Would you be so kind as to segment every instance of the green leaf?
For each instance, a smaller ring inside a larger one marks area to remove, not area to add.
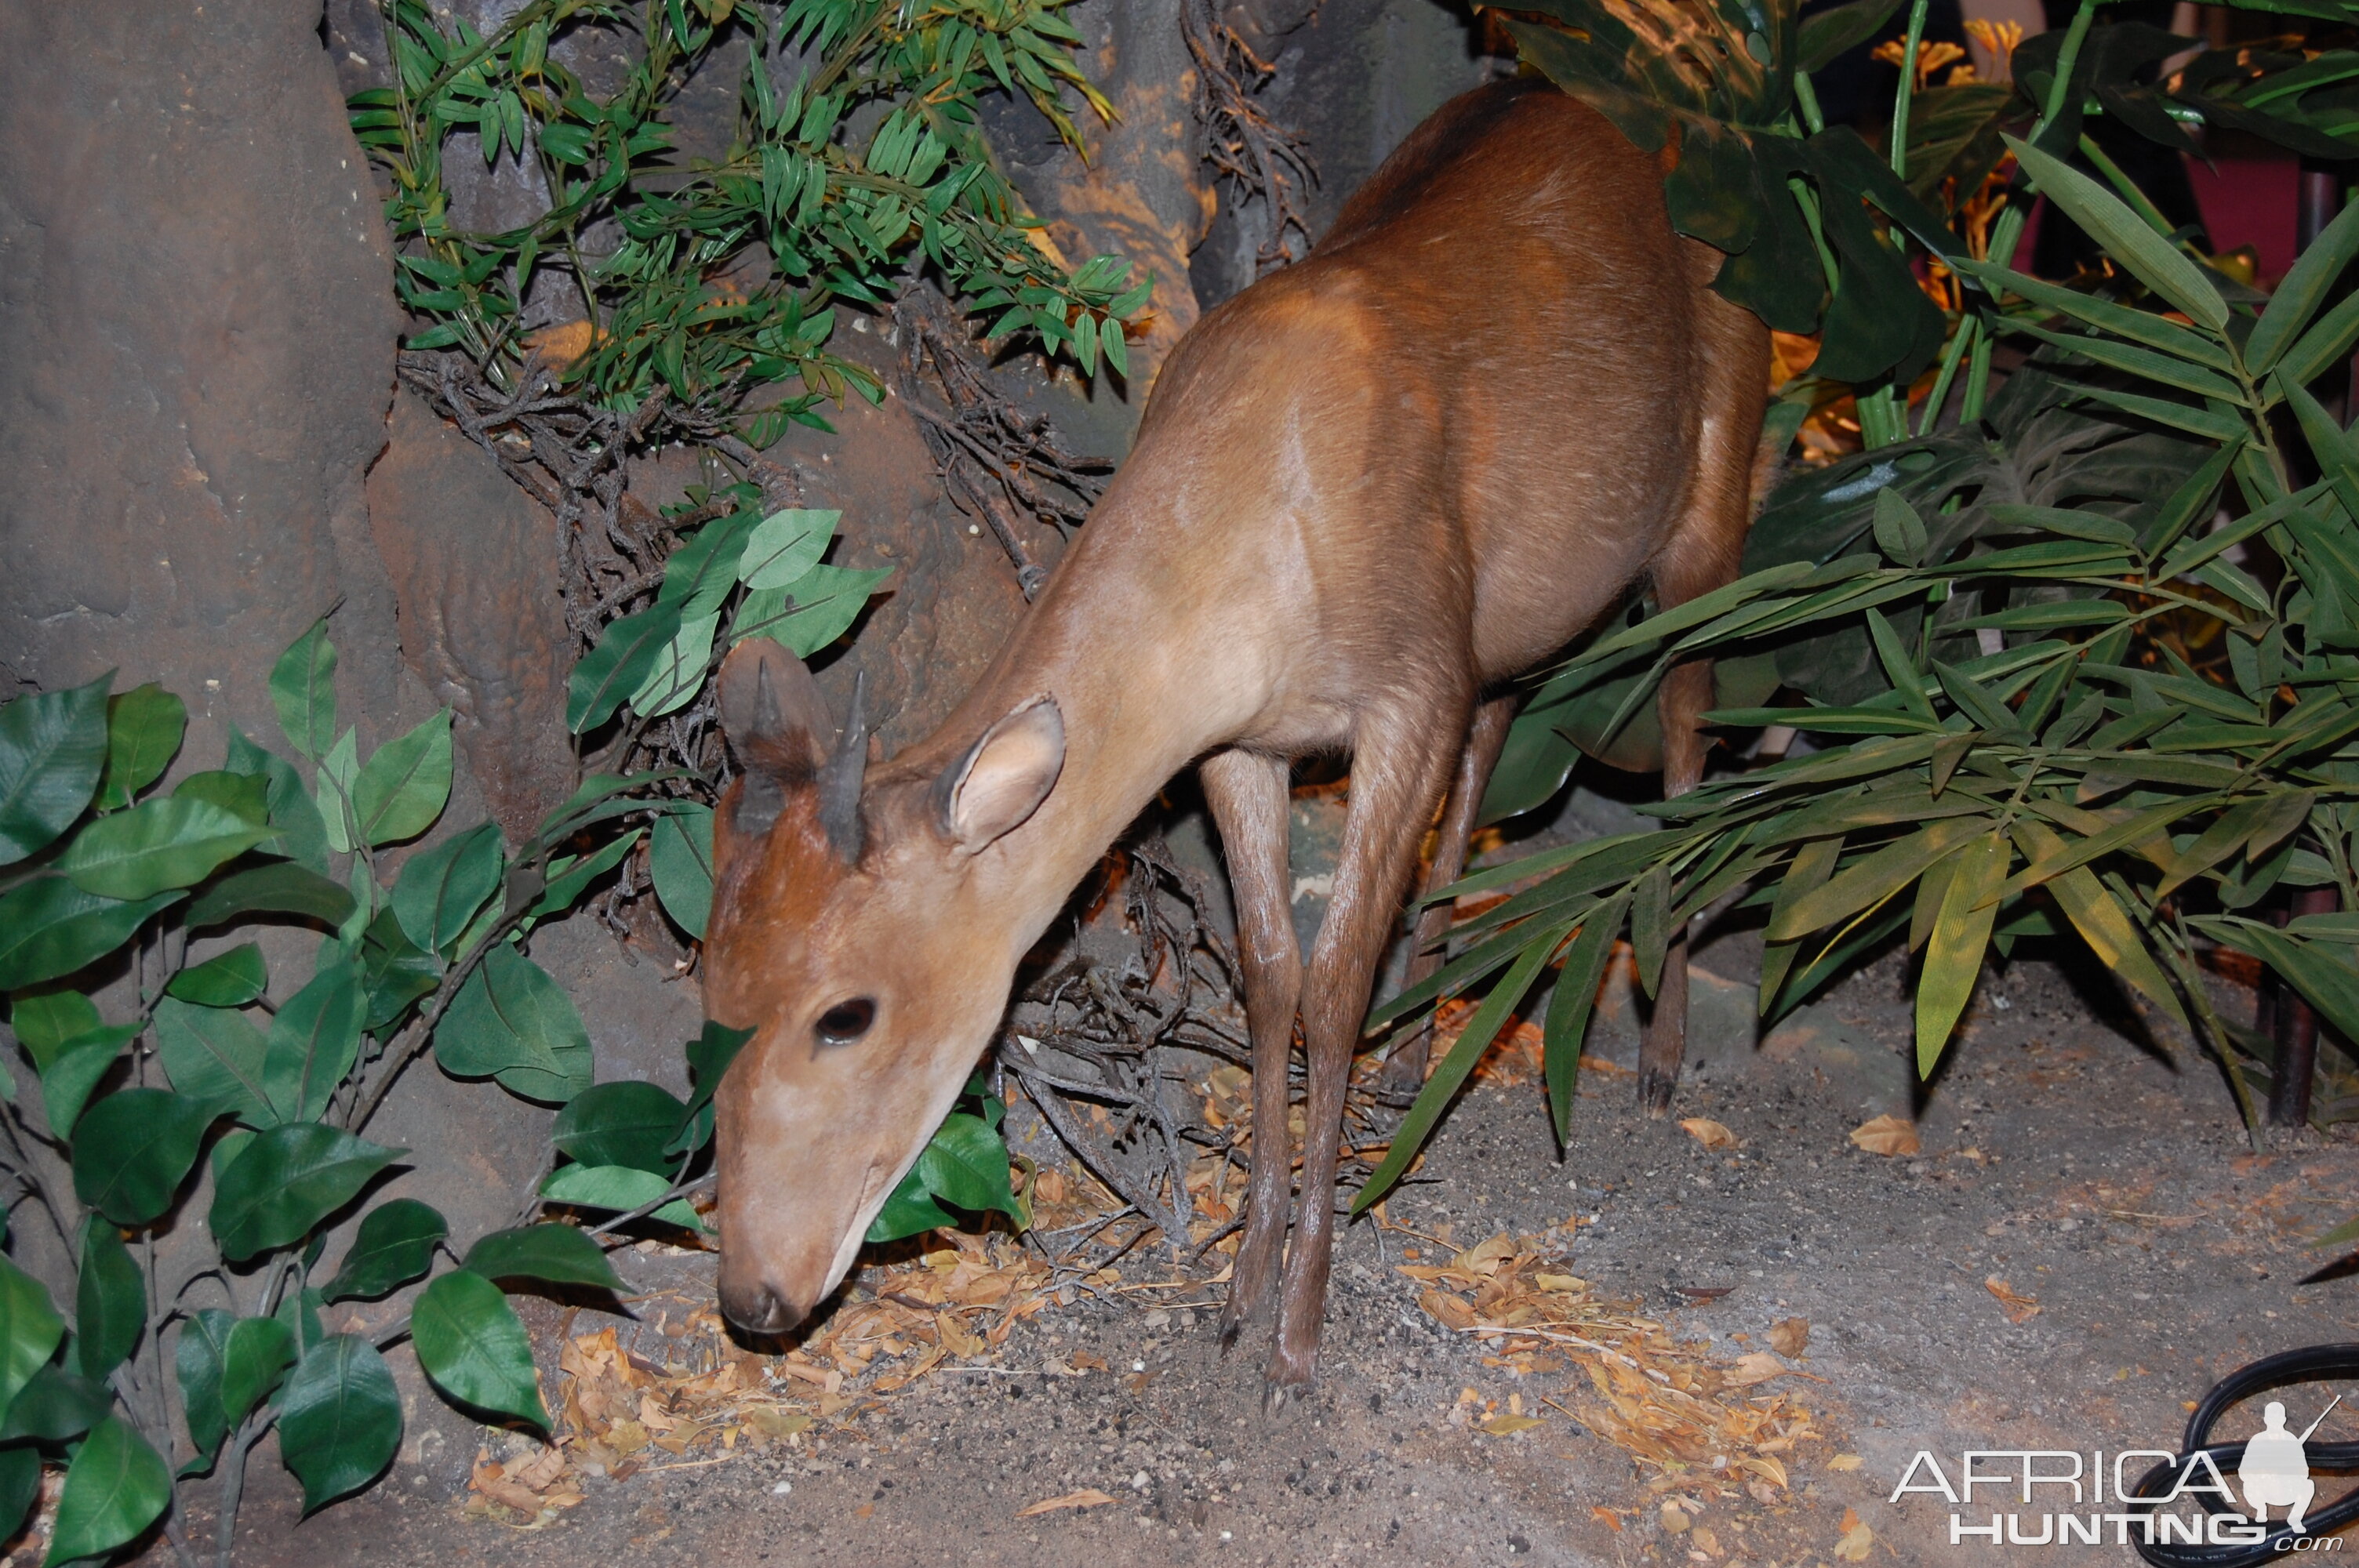
[[[411,1314],[411,1336],[421,1364],[437,1388],[461,1405],[517,1418],[546,1430],[550,1422],[539,1392],[527,1332],[495,1283],[463,1268],[436,1278],[420,1295]]]
[[[672,1186],[669,1178],[631,1167],[568,1165],[546,1179],[540,1189],[546,1201],[623,1213],[637,1210],[659,1198]],[[653,1218],[693,1230],[703,1230],[703,1224],[685,1199],[675,1199],[654,1212]]]
[[[418,836],[432,825],[448,801],[452,774],[452,747],[450,710],[444,709],[402,736],[379,748],[358,773],[351,795],[362,840],[372,848]]]
[[[353,1335],[336,1335],[313,1346],[288,1377],[279,1400],[279,1444],[285,1462],[302,1483],[306,1514],[366,1487],[386,1469],[398,1451],[404,1427],[399,1394],[388,1367],[373,1345]]]
[[[1816,73],[1833,62],[1835,59],[1871,38],[1898,6],[1898,0],[1852,0],[1847,4],[1826,7],[1801,20],[1795,59],[1798,70]]]
[[[2359,205],[2348,205],[2301,254],[2270,297],[2245,346],[2244,355],[2249,372],[2256,382],[2270,372],[2286,349],[2295,341],[2359,250]]]
[[[173,1087],[185,1097],[215,1104],[252,1126],[274,1125],[279,1119],[264,1089],[265,1037],[243,1013],[231,1009],[194,1005],[168,997],[158,1003],[154,1014],[158,1055]]]
[[[40,1282],[5,1258],[0,1258],[0,1410],[11,1406],[34,1375],[49,1362],[63,1335],[64,1322],[52,1305],[48,1291]]]
[[[160,777],[181,744],[188,713],[182,700],[158,685],[152,682],[107,699],[107,752],[95,801],[98,809],[106,812],[127,805],[142,791]]]
[[[592,1044],[570,997],[537,965],[506,943],[495,944],[455,994],[435,1031],[434,1054],[444,1070],[459,1077],[495,1076],[512,1091],[526,1098],[563,1104],[591,1086]]]
[[[481,1238],[469,1250],[462,1266],[491,1280],[526,1278],[558,1283],[582,1284],[620,1292],[625,1288],[603,1252],[582,1229],[552,1221],[495,1232]]]
[[[120,947],[155,913],[180,902],[185,893],[161,893],[127,903],[118,898],[93,897],[60,877],[38,877],[0,899],[0,990],[16,990],[65,976]]]
[[[2045,883],[2098,961],[2144,995],[2182,1029],[2188,1024],[2177,997],[2162,969],[2150,956],[2133,919],[2091,869],[2082,865]],[[2027,859],[2036,860],[2063,852],[2062,839],[2041,824],[2018,820],[2014,831]]]
[[[700,806],[660,817],[652,827],[649,854],[650,872],[658,898],[669,915],[690,935],[701,941],[706,934],[713,892],[713,827],[712,808]]]
[[[1917,992],[1917,1059],[1920,1077],[1929,1077],[1969,999],[1982,968],[2012,850],[2007,838],[1992,831],[1959,851],[1929,941]]]
[[[1632,946],[1641,986],[1649,998],[1656,994],[1670,936],[1670,872],[1668,861],[1658,860],[1639,878],[1634,889],[1630,918]]]
[[[2195,322],[2221,333],[2229,319],[2226,304],[2199,267],[2147,225],[2120,200],[2060,159],[2011,135],[2006,141],[2044,196],[2099,243],[2124,267]]]
[[[608,625],[590,652],[578,661],[569,680],[566,722],[569,732],[580,735],[605,722],[630,695],[644,683],[650,669],[679,630],[682,616],[681,601],[659,601],[649,609],[619,618]]]
[[[796,582],[819,565],[841,517],[841,511],[789,509],[769,514],[752,531],[740,560],[738,578],[750,589],[784,589]]]
[[[23,1527],[38,1498],[42,1473],[41,1454],[29,1445],[0,1449],[0,1540],[15,1536]]]
[[[40,1073],[42,1104],[53,1135],[69,1137],[90,1097],[119,1057],[122,1048],[141,1032],[136,1022],[103,1028],[68,1041]]]
[[[352,797],[359,769],[356,729],[347,728],[319,762],[315,781],[315,804],[322,820],[327,848],[334,853],[348,853],[356,848]]]
[[[741,603],[730,633],[732,644],[755,635],[777,639],[799,657],[809,658],[841,637],[857,619],[875,587],[890,575],[889,568],[864,570],[821,564],[788,587],[749,591]]]
[[[68,1041],[103,1028],[103,1019],[88,996],[70,990],[18,995],[13,1001],[9,1024],[38,1067],[47,1067]]]
[[[268,1030],[263,1061],[263,1089],[280,1122],[313,1120],[323,1115],[339,1084],[356,1060],[365,1002],[359,969],[332,946],[323,944],[315,976],[277,1011]]]
[[[107,693],[113,673],[84,687],[17,697],[0,708],[0,866],[14,863],[39,850],[66,830],[91,803],[108,754]]]
[[[1527,947],[1482,1002],[1441,1063],[1438,1065],[1396,1130],[1384,1159],[1353,1200],[1352,1212],[1357,1216],[1380,1200],[1408,1169],[1433,1126],[1531,986],[1569,930],[1558,925]]]
[[[208,1462],[230,1430],[222,1399],[222,1376],[227,1339],[236,1319],[228,1311],[199,1309],[185,1319],[175,1350],[175,1365],[190,1439],[201,1458]]]
[[[274,850],[324,876],[329,868],[326,827],[317,804],[291,763],[260,747],[233,728],[224,768],[264,778],[268,823],[279,837]]]
[[[666,1147],[666,1153],[688,1152],[702,1147],[712,1135],[713,1115],[711,1103],[719,1083],[736,1055],[756,1033],[751,1029],[734,1029],[709,1020],[704,1023],[697,1040],[689,1043],[686,1049],[693,1087],[680,1130]]]
[[[71,1161],[76,1195],[86,1205],[126,1227],[143,1226],[165,1213],[195,1162],[204,1133],[223,1110],[212,1102],[156,1089],[134,1087],[109,1094],[86,1109],[74,1129]]]
[[[644,719],[659,717],[687,706],[704,687],[719,622],[719,611],[685,618],[670,641],[659,651],[646,677],[627,699],[634,712]]]
[[[233,873],[212,885],[192,902],[186,918],[190,930],[223,925],[255,914],[289,914],[337,928],[351,917],[355,906],[351,892],[306,866],[283,862],[259,866]]]
[[[130,1255],[116,1227],[93,1215],[84,1224],[76,1296],[75,1360],[82,1376],[99,1382],[131,1356],[144,1329],[147,1314],[146,1290],[139,1267]]]
[[[486,823],[410,857],[403,867],[390,903],[403,931],[420,950],[447,954],[499,885],[503,870],[501,835],[495,824]]]
[[[576,858],[560,858],[550,864],[550,874],[540,896],[528,912],[535,920],[561,913],[572,907],[592,882],[621,862],[635,849],[645,835],[643,829],[635,828],[616,838],[593,853]]]
[[[268,683],[283,731],[300,755],[316,762],[324,756],[336,738],[336,700],[332,682],[337,654],[327,635],[327,622],[324,616],[285,651],[275,665]]]
[[[448,1223],[439,1212],[417,1199],[397,1198],[379,1205],[364,1217],[353,1242],[335,1275],[322,1292],[325,1301],[380,1297],[429,1271],[435,1249],[448,1235]]]
[[[264,1251],[293,1245],[305,1238],[324,1218],[344,1206],[386,1165],[407,1151],[382,1147],[316,1122],[265,1129],[219,1173],[209,1222],[223,1258],[240,1263]]]
[[[1988,820],[1978,816],[1940,820],[1873,854],[1775,913],[1764,935],[1770,941],[1792,941],[1878,904],[1915,881],[1926,869],[1970,838],[1988,830]]]
[[[201,963],[179,970],[166,985],[168,996],[207,1008],[232,1008],[245,1005],[262,997],[267,989],[267,970],[258,944],[248,941]]]
[[[437,989],[445,967],[435,955],[423,953],[409,942],[390,908],[380,912],[363,934],[360,958],[367,1000],[363,1026],[371,1031],[382,1031],[407,1011],[410,1004]]]
[[[571,1159],[583,1165],[624,1165],[668,1175],[679,1162],[666,1150],[687,1119],[687,1106],[653,1083],[622,1081],[593,1086],[569,1102],[558,1114],[552,1135],[555,1146]]]
[[[736,582],[749,537],[758,526],[753,514],[741,513],[706,524],[666,559],[658,601],[681,603],[683,620],[692,620],[716,612]]]
[[[120,1417],[110,1416],[92,1430],[73,1456],[61,1491],[45,1568],[53,1568],[80,1559],[99,1558],[135,1540],[160,1516],[170,1502],[171,1478],[164,1459]]]
[[[280,1378],[298,1357],[292,1330],[276,1318],[249,1317],[237,1320],[230,1328],[222,1352],[221,1397],[223,1415],[233,1427],[278,1384]]]
[[[104,898],[135,901],[201,881],[221,865],[271,836],[267,827],[255,827],[230,810],[199,798],[173,796],[149,799],[130,810],[98,818],[80,831],[56,864],[82,891]]]
[[[1876,492],[1874,506],[1873,534],[1879,547],[1888,558],[1902,566],[1916,566],[1922,560],[1928,539],[1925,524],[1904,497],[1888,486]]]
[[[1585,920],[1560,968],[1544,1023],[1543,1067],[1552,1121],[1560,1148],[1569,1141],[1580,1058],[1587,1025],[1627,903],[1616,900],[1592,913]]]
[[[5,1422],[0,1423],[0,1442],[12,1443],[31,1439],[47,1443],[62,1443],[85,1433],[108,1415],[114,1402],[111,1390],[52,1363],[39,1367],[8,1407]]]

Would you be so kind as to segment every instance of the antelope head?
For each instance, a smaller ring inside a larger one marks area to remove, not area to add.
[[[900,769],[864,783],[869,744],[859,688],[840,736],[806,667],[777,643],[755,638],[734,649],[720,673],[721,719],[743,772],[720,798],[715,816],[715,900],[704,961],[706,1011],[719,1022],[753,1032],[716,1093],[723,1311],[745,1330],[775,1335],[799,1324],[843,1278],[872,1220],[940,1122],[1000,1019],[1026,934],[1005,912],[1006,858],[985,852],[1033,814],[1055,785],[1065,757],[1063,719],[1053,697],[1022,701],[937,773]]]

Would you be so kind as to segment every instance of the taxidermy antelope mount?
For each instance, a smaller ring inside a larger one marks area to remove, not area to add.
[[[1346,1077],[1376,968],[1438,805],[1444,808],[1433,886],[1452,880],[1515,701],[1503,685],[1548,660],[1644,581],[1667,609],[1731,580],[1740,554],[1769,362],[1767,330],[1708,289],[1718,254],[1669,227],[1658,159],[1637,152],[1604,118],[1542,81],[1481,88],[1445,105],[1375,172],[1309,260],[1269,276],[1201,319],[1167,362],[1130,455],[1070,553],[979,685],[931,739],[872,767],[859,699],[840,735],[807,670],[774,643],[738,645],[721,672],[722,719],[744,771],[716,811],[717,897],[704,965],[711,1016],[755,1033],[718,1089],[722,1306],[745,1329],[776,1334],[809,1315],[847,1272],[871,1219],[925,1144],[1002,1020],[1016,965],[1112,842],[1177,771],[1197,764],[1234,881],[1256,1071],[1250,1206],[1222,1328],[1224,1344],[1275,1305],[1272,1402],[1310,1385],[1322,1321]],[[1350,754],[1349,809],[1331,905],[1305,965],[1290,921],[1287,853],[1289,764],[1309,753]],[[1696,784],[1711,672],[1700,663],[1674,670],[1659,694],[1669,794]],[[1646,1088],[1666,1101],[1684,1048],[1685,947],[1673,947],[1642,1054]],[[1299,1012],[1309,1059],[1300,1194],[1290,1193],[1287,1072]]]

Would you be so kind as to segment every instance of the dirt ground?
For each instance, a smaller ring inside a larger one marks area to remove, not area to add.
[[[1670,1120],[1636,1112],[1626,1011],[1604,1019],[1583,1078],[1572,1146],[1560,1163],[1538,1089],[1511,1045],[1448,1118],[1418,1181],[1343,1235],[1316,1400],[1276,1425],[1262,1418],[1254,1345],[1223,1360],[1212,1327],[1220,1292],[1145,1248],[1065,1303],[1019,1291],[918,1343],[877,1325],[925,1324],[927,1279],[989,1294],[1037,1277],[1008,1241],[863,1274],[837,1313],[870,1312],[872,1358],[754,1372],[723,1417],[697,1414],[695,1378],[727,1390],[734,1353],[711,1336],[708,1259],[660,1249],[624,1255],[640,1321],[549,1314],[543,1380],[573,1437],[559,1456],[489,1432],[473,1487],[457,1491],[409,1454],[380,1488],[296,1526],[291,1488],[266,1465],[245,1522],[251,1564],[1049,1564],[1572,1563],[1642,1568],[1811,1568],[1992,1555],[1985,1542],[1949,1543],[1949,1504],[1922,1495],[1886,1501],[1919,1449],[1953,1472],[1961,1450],[2171,1448],[2190,1402],[2219,1376],[2271,1351],[2347,1337],[2354,1281],[2299,1284],[2322,1259],[2307,1242],[2359,1209],[2359,1150],[2304,1130],[2254,1156],[2218,1072],[2202,1059],[2172,1062],[2096,1020],[2106,993],[2030,960],[1989,976],[1942,1075],[1922,1096],[1915,1155],[1868,1153],[1850,1135],[1876,1114],[1910,1109],[1905,965],[1883,960],[1755,1046],[1701,1041]],[[1699,1036],[1750,990],[1700,978]],[[1702,968],[1747,973],[1742,936],[1701,955]],[[1681,1119],[1719,1122],[1736,1143],[1711,1148]],[[1482,1330],[1483,1322],[1556,1326],[1556,1338]],[[2321,1435],[2359,1433],[2359,1417],[2337,1411]],[[2293,1392],[2299,1424],[2326,1400]]]

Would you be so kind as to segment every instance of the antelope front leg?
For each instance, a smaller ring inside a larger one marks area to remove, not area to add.
[[[1414,863],[1416,849],[1457,752],[1434,745],[1431,737],[1462,734],[1463,719],[1443,723],[1423,714],[1382,724],[1366,720],[1352,762],[1349,810],[1335,876],[1335,892],[1320,929],[1306,979],[1303,1022],[1309,1064],[1302,1174],[1292,1247],[1288,1253],[1276,1340],[1267,1372],[1265,1406],[1272,1414],[1313,1383],[1330,1269],[1339,1142],[1352,1055],[1366,1011],[1372,980]]]
[[[1201,779],[1222,838],[1237,915],[1253,1056],[1253,1136],[1245,1226],[1218,1336],[1224,1351],[1234,1343],[1245,1323],[1266,1308],[1285,1245],[1290,1205],[1291,1141],[1288,1130],[1288,1071],[1301,979],[1301,968],[1288,893],[1288,765],[1285,761],[1229,749],[1208,757],[1200,766]]]

